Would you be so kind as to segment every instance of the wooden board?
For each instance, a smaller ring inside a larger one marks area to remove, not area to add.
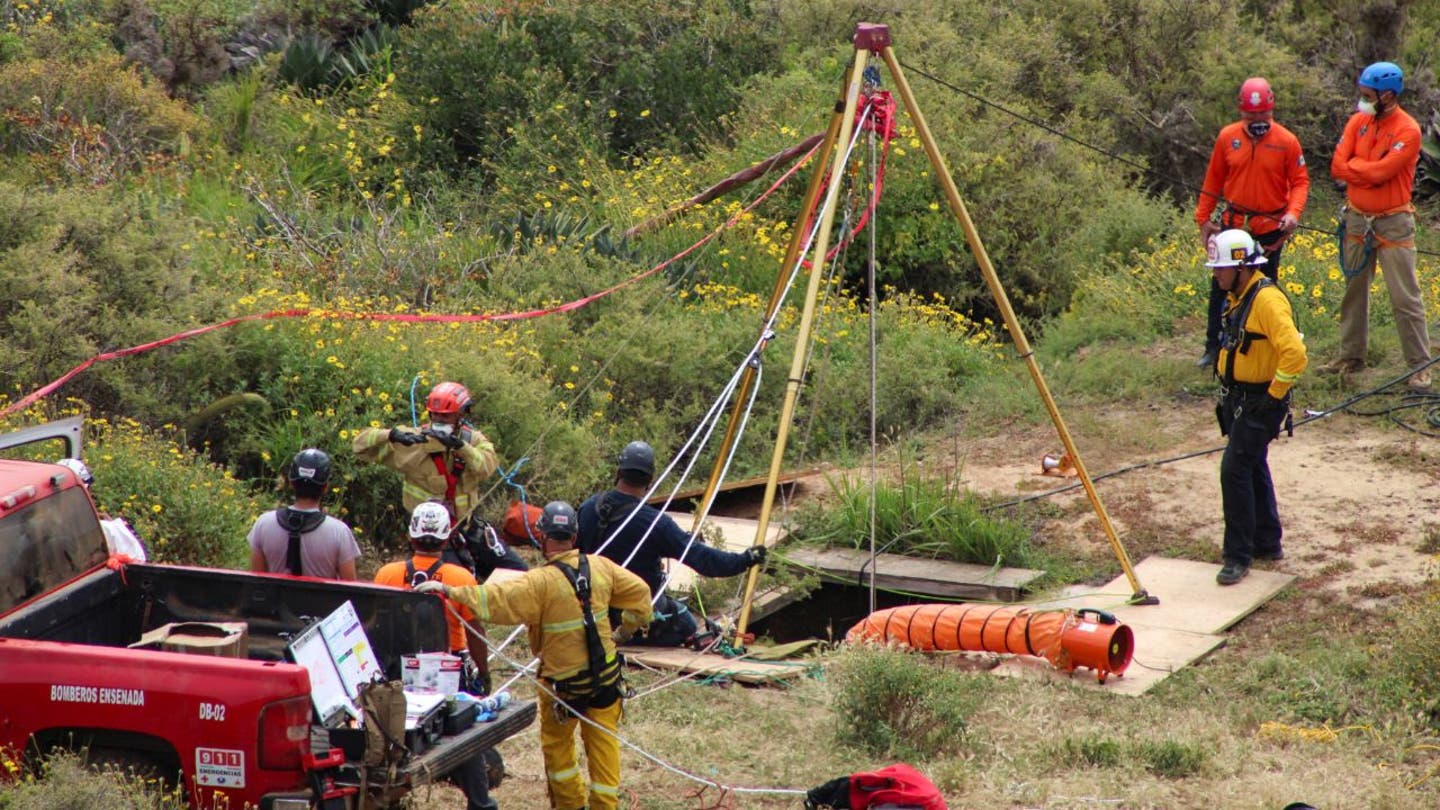
[[[712,653],[700,653],[684,648],[663,648],[632,646],[619,648],[629,663],[711,677],[722,676],[740,682],[754,684],[764,684],[799,678],[808,671],[809,667],[796,664],[774,663],[738,658],[733,659]]]
[[[1124,574],[1086,595],[1084,589],[1073,589],[1064,596],[1040,606],[1093,607],[1108,610],[1130,627],[1135,637],[1134,657],[1126,673],[1120,678],[1111,677],[1102,686],[1090,670],[1079,670],[1072,674],[1056,671],[1041,659],[1017,657],[1004,662],[993,671],[1002,675],[1057,678],[1115,694],[1139,695],[1174,672],[1196,662],[1226,642],[1220,634],[1273,597],[1296,578],[1292,575],[1252,568],[1250,574],[1237,585],[1221,586],[1214,582],[1219,564],[1150,556],[1133,568],[1143,590],[1160,599],[1160,605],[1113,605],[1133,590]]]
[[[1139,623],[1200,633],[1218,633],[1232,626],[1276,595],[1296,579],[1294,575],[1252,568],[1248,576],[1235,585],[1221,586],[1214,581],[1220,564],[1149,556],[1133,568],[1143,590],[1160,599],[1160,604],[1149,606],[1122,606],[1111,611],[1128,623]],[[1128,580],[1123,575],[1105,586],[1105,591],[1130,590]]]
[[[700,486],[682,490],[671,495],[663,494],[652,497],[647,503],[658,506],[664,503],[668,497],[672,503],[703,497],[708,485]],[[768,483],[768,476],[758,476],[740,480],[724,482],[717,488],[716,492],[729,492],[752,488],[762,488]],[[776,480],[782,489],[802,478],[823,473],[826,468],[817,467],[799,471],[782,472]]]
[[[1197,633],[1171,628],[1154,628],[1127,622],[1135,636],[1135,654],[1131,664],[1122,676],[1111,675],[1104,684],[1099,683],[1095,673],[1087,669],[1079,669],[1072,673],[1056,670],[1044,658],[1014,657],[1006,660],[992,671],[997,675],[1042,679],[1061,680],[1080,686],[1118,695],[1139,696],[1175,672],[1199,660],[1224,644],[1226,639],[1220,635]]]
[[[965,599],[1015,601],[1023,597],[1029,584],[1043,575],[1042,571],[1017,568],[993,568],[979,565],[920,559],[891,554],[880,554],[876,556],[875,581],[877,587],[933,596]],[[866,552],[854,549],[822,549],[804,548],[790,550],[786,556],[791,560],[847,584],[868,583],[870,555]]]

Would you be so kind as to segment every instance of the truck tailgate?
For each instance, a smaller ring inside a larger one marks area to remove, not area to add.
[[[489,722],[478,722],[458,734],[441,737],[437,743],[422,754],[411,758],[402,766],[400,776],[414,786],[435,781],[441,775],[449,773],[461,763],[477,755],[483,750],[494,747],[509,737],[522,731],[534,721],[537,713],[537,704],[533,701],[515,701],[500,710],[496,719]]]

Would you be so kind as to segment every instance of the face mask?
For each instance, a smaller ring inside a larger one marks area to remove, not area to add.
[[[452,434],[454,430],[454,426],[444,423],[433,423],[430,428],[431,432],[437,435],[446,436]]]
[[[1373,116],[1377,114],[1377,107],[1375,103],[1364,99],[1360,99],[1357,104],[1357,111],[1364,114]]]
[[[1271,126],[1271,122],[1267,121],[1255,121],[1247,124],[1247,130],[1253,138],[1261,138],[1270,131]]]

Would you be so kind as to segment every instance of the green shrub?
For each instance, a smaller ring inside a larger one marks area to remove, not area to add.
[[[842,744],[858,747],[871,756],[927,759],[963,752],[969,743],[969,720],[983,704],[992,685],[985,676],[974,678],[955,672],[937,669],[916,654],[877,648],[858,648],[845,651],[829,671],[835,690],[836,739]]]
[[[100,509],[127,520],[150,549],[153,560],[239,569],[248,568],[249,550],[245,538],[256,516],[278,505],[276,499],[250,495],[248,488],[227,470],[215,466],[188,450],[172,428],[166,432],[153,432],[129,420],[113,422],[93,418],[86,424],[91,438],[85,456],[97,480],[92,491]]]
[[[0,109],[12,111],[0,119],[0,147],[10,154],[27,155],[37,164],[32,171],[42,179],[94,185],[110,182],[156,158],[180,154],[204,127],[203,120],[166,95],[165,89],[148,80],[116,54],[79,63],[49,59],[31,59],[0,66]]]

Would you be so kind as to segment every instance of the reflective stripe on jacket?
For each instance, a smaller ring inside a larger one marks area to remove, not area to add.
[[[477,504],[480,486],[499,467],[499,459],[492,443],[480,431],[466,427],[468,444],[457,451],[450,451],[433,438],[420,445],[400,445],[389,442],[389,428],[367,428],[358,432],[352,443],[352,449],[358,460],[382,464],[401,473],[404,478],[402,497],[407,513],[426,500],[443,500],[447,489],[447,479],[438,469],[432,456],[439,455],[445,470],[452,471],[456,453],[464,460],[464,467],[456,483],[454,508],[457,522],[471,514]],[[402,431],[414,430],[402,427]]]
[[[1268,394],[1277,399],[1283,398],[1308,364],[1307,352],[1302,337],[1296,328],[1288,298],[1277,288],[1272,286],[1258,290],[1243,328],[1247,331],[1264,335],[1266,339],[1250,341],[1247,352],[1235,355],[1235,381],[1242,383],[1269,383]],[[1245,292],[1264,277],[1257,270],[1244,290],[1227,294],[1227,313],[1240,304]],[[1225,369],[1230,351],[1222,347],[1216,367]]]
[[[450,590],[450,598],[471,608],[481,621],[499,624],[527,624],[530,647],[541,659],[540,675],[553,681],[566,679],[588,669],[589,661],[582,612],[575,591],[563,572],[554,566],[546,565],[528,570],[522,576],[504,581]],[[651,619],[650,589],[643,580],[608,559],[595,555],[587,555],[591,577],[591,607],[608,662],[614,658],[615,652],[608,612],[611,607],[627,612],[626,625],[648,625]],[[574,567],[578,565],[579,551],[571,550],[553,558]]]

